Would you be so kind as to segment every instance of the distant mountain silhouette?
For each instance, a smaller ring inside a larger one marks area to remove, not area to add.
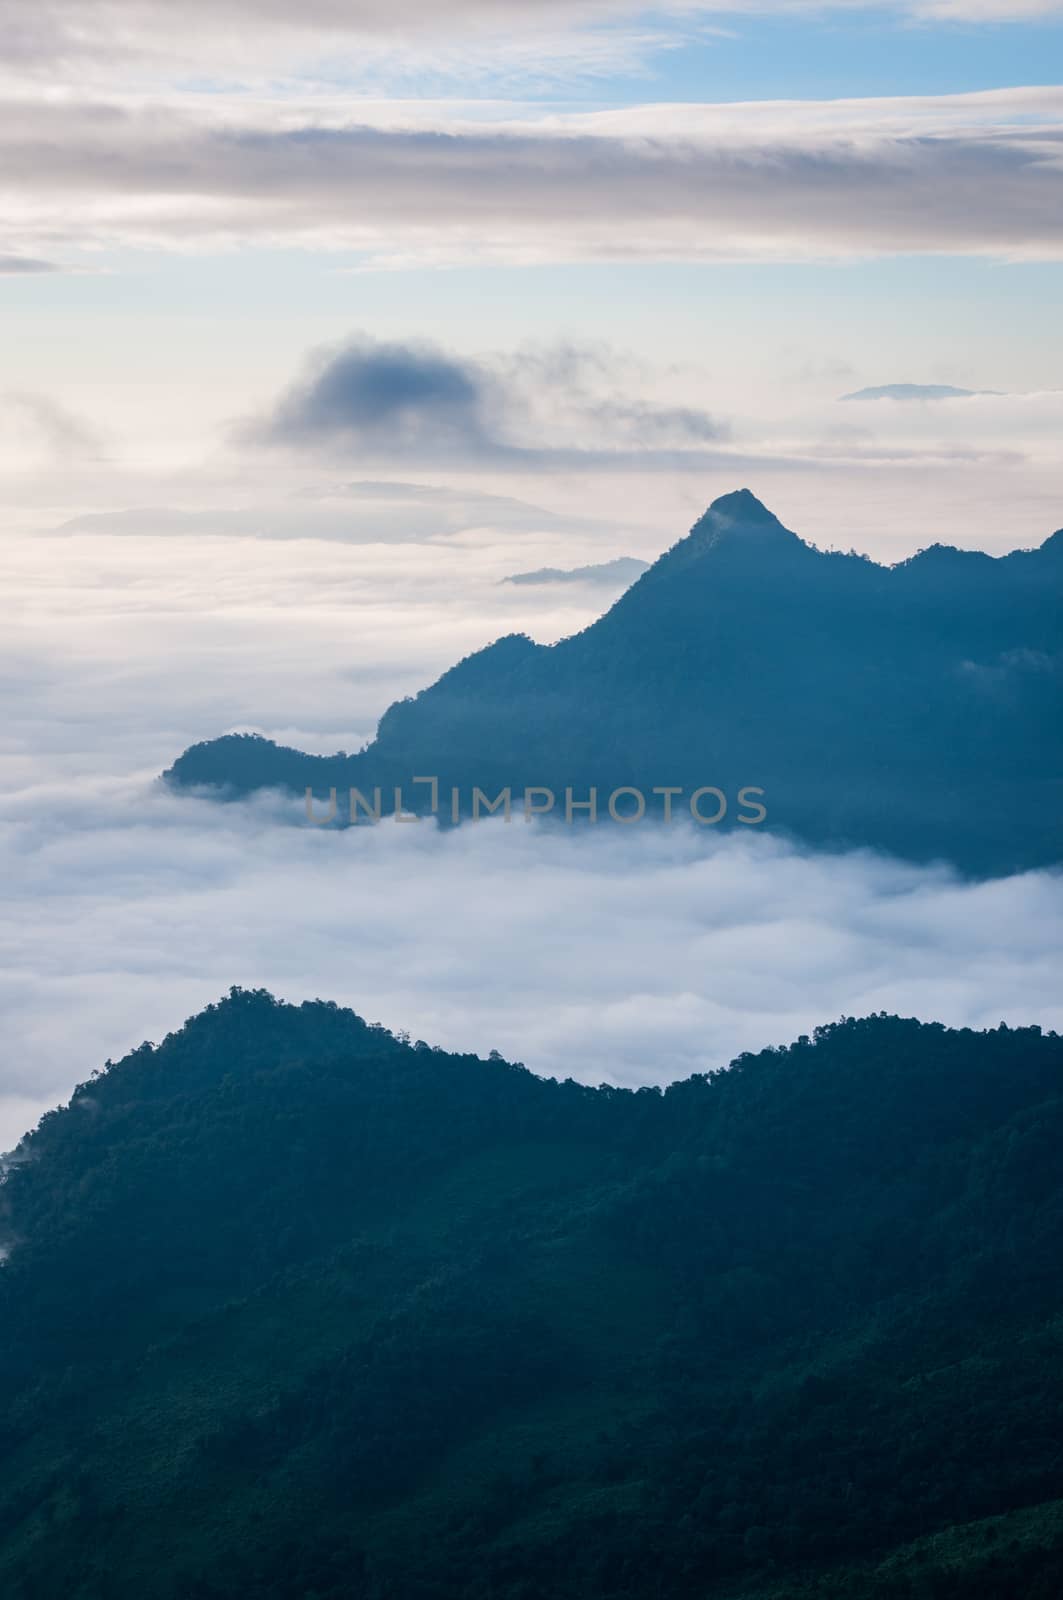
[[[903,383],[869,387],[841,396],[842,401],[861,401],[888,398],[903,401],[938,400],[968,398],[981,394],[997,395],[1001,392],[982,390],[977,391],[946,385],[932,385]]]
[[[532,586],[539,585],[583,583],[610,585],[629,584],[649,568],[649,563],[632,557],[621,557],[602,563],[567,569],[549,567],[511,575],[500,581],[507,584]]]
[[[754,818],[742,789],[761,789],[769,826],[824,846],[876,846],[916,860],[940,857],[978,874],[1002,872],[1063,860],[1063,531],[1035,550],[999,557],[936,545],[888,569],[858,555],[819,551],[788,530],[747,489],[723,497],[591,627],[550,647],[509,635],[462,661],[425,691],[386,710],[373,743],[355,756],[313,757],[252,736],[233,735],[191,747],[165,775],[171,784],[242,796],[260,788],[381,791],[386,813],[397,785],[405,808],[425,808],[427,791],[409,786],[416,775],[438,777],[443,811],[453,788],[465,817],[474,784],[489,795],[539,785],[577,800],[595,785],[602,816],[607,796],[623,785],[644,791],[650,813],[674,803],[653,788],[680,787],[675,815],[700,786],[716,787],[727,802],[722,827]],[[706,818],[721,810],[714,796],[699,804]]]
[[[9,1600],[701,1600],[1054,1600],[1063,1590],[1063,1277],[1058,1250],[1063,1217],[1063,1040],[1035,1029],[959,1032],[885,1016],[846,1021],[658,1093],[543,1081],[516,1065],[412,1045],[328,1003],[282,1006],[265,993],[236,991],[156,1047],[146,1045],[82,1085],[15,1153],[0,1194],[10,1253],[0,1275],[0,1585]]]

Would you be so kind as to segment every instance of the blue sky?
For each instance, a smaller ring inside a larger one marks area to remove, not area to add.
[[[1063,18],[979,21],[912,19],[890,8],[861,7],[858,14],[738,15],[722,12],[698,31],[687,24],[656,25],[666,38],[671,33],[675,47],[649,51],[631,70],[596,79],[581,95],[578,76],[537,89],[540,95],[586,104],[623,104],[648,99],[674,101],[857,97],[969,92],[1003,86],[1037,85],[1053,81],[1052,64],[1063,61]]]

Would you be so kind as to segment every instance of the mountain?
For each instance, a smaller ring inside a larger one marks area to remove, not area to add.
[[[592,1600],[923,1600],[1053,1600],[1063,1584],[1063,1275],[1058,1252],[1063,1213],[1063,1039],[1032,1029],[957,1032],[883,1015],[843,1022],[664,1091],[625,1091],[540,1080],[519,1066],[414,1045],[327,1003],[284,1006],[265,993],[235,991],[156,1047],[147,1044],[86,1082],[10,1156],[0,1194],[8,1255],[0,1274],[0,1580],[12,1600]]]
[[[869,387],[839,397],[844,401],[876,400],[885,398],[903,401],[928,401],[973,397],[979,394],[999,394],[999,391],[977,391],[945,385],[933,385],[904,383]]]
[[[533,586],[554,584],[587,583],[610,585],[628,585],[648,569],[649,563],[630,557],[619,557],[607,562],[570,569],[546,568],[511,575],[500,581],[507,584]]]
[[[762,803],[766,826],[826,846],[873,846],[915,859],[944,858],[973,873],[1006,872],[1063,860],[1063,533],[1002,558],[936,545],[890,568],[862,556],[817,550],[784,527],[747,489],[723,497],[592,626],[550,647],[509,635],[462,661],[414,699],[395,703],[383,714],[375,741],[355,756],[311,757],[252,736],[229,736],[187,749],[165,776],[172,785],[240,795],[265,787],[318,792],[380,789],[385,813],[398,786],[405,809],[426,808],[430,790],[411,786],[413,777],[436,777],[444,817],[457,789],[457,816],[469,815],[474,785],[490,796],[542,785],[556,796],[554,815],[596,786],[603,819],[608,798],[621,785],[641,790],[650,814],[685,814],[697,789],[710,785],[721,793],[696,803],[706,823],[715,817],[747,834]],[[638,808],[630,795],[615,809]],[[671,786],[679,798],[652,794]]]

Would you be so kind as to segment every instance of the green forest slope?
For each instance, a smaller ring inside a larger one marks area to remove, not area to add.
[[[1063,1589],[1063,1041],[1034,1029],[963,1033],[886,1016],[840,1022],[789,1048],[741,1058],[728,1072],[635,1093],[539,1080],[520,1067],[411,1045],[327,1003],[285,1007],[266,993],[235,991],[156,1048],[147,1045],[89,1081],[11,1157],[1,1194],[8,1258],[0,1274],[0,1592],[10,1600],[612,1600],[772,1600],[835,1596],[1053,1600]]]

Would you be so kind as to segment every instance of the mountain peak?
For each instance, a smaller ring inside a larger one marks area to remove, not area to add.
[[[738,553],[753,549],[761,551],[765,544],[796,549],[804,545],[798,536],[787,529],[771,511],[746,487],[715,499],[677,548],[691,555],[726,548]]]
[[[770,510],[747,488],[742,488],[719,497],[712,502],[701,520],[703,523],[708,516],[725,516],[747,523],[768,523],[778,525],[778,520]]]

